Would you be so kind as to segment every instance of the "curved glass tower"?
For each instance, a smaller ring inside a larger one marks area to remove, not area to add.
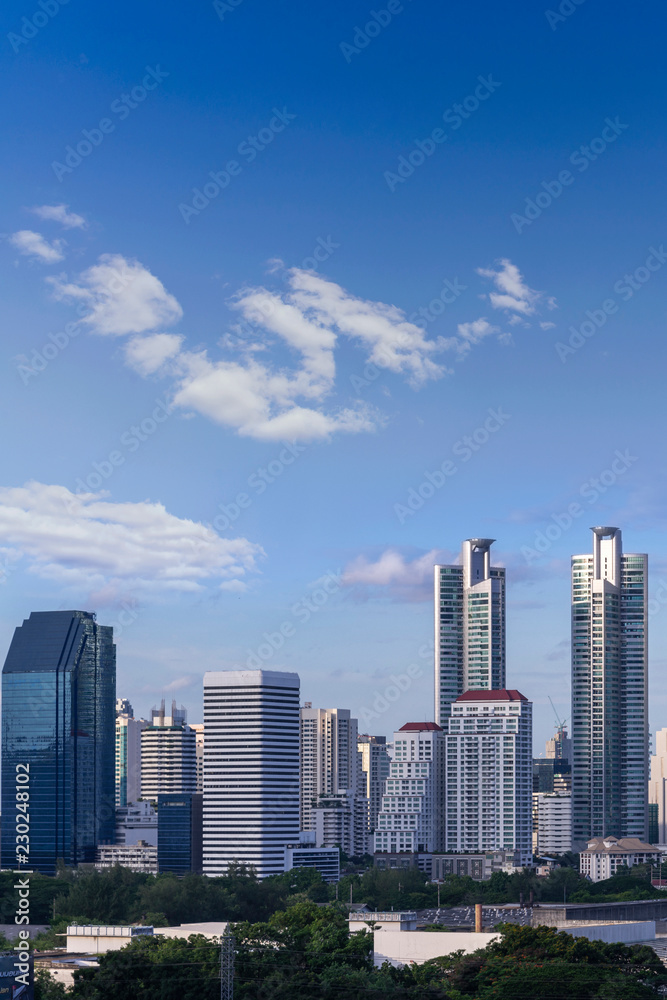
[[[94,861],[96,845],[113,842],[115,838],[115,650],[112,627],[98,625],[92,613],[77,611],[34,612],[15,631],[2,673],[2,811],[1,868],[16,869],[16,777],[19,771],[30,778],[22,787],[29,792],[29,851],[25,866],[53,875],[59,860],[70,866]]]

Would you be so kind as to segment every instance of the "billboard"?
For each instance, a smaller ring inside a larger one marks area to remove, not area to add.
[[[0,1000],[34,1000],[34,990],[33,985],[34,981],[33,958],[31,954],[26,962],[20,960],[17,952],[2,952],[0,956]]]

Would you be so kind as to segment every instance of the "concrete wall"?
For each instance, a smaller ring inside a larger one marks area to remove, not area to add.
[[[459,950],[469,953],[485,947],[501,936],[496,933],[439,932],[417,931],[395,932],[376,929],[374,933],[374,964],[379,967],[386,961],[395,966],[400,966],[413,963],[420,964],[431,959],[447,955]]]
[[[585,937],[591,940],[607,943],[616,943],[631,944],[648,941],[655,940],[656,934],[655,921],[640,921],[628,923],[615,923],[595,925],[585,925],[560,927],[560,929],[575,937]]]
[[[644,921],[649,920],[658,921],[667,920],[667,900],[645,900],[616,903],[554,904],[539,904],[534,907],[532,917],[532,926],[546,925],[565,929],[568,923],[577,924],[586,921],[599,923],[611,921]]]

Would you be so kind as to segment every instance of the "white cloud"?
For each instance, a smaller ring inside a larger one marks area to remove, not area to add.
[[[174,334],[158,333],[145,336],[135,336],[124,345],[124,352],[126,363],[134,370],[145,377],[153,374],[163,367],[166,361],[178,354],[184,338]]]
[[[461,354],[467,353],[472,347],[480,342],[487,336],[500,332],[498,327],[491,325],[484,316],[474,321],[458,324],[457,331],[460,339],[458,343],[458,349]]]
[[[21,254],[35,259],[43,263],[55,263],[64,259],[63,248],[66,244],[61,240],[56,240],[50,244],[41,234],[28,230],[21,230],[9,236],[9,242],[18,249]]]
[[[78,281],[67,282],[64,276],[47,279],[53,288],[54,295],[57,300],[82,302],[91,309],[81,320],[90,326],[91,332],[102,335],[122,335],[151,331],[161,326],[170,325],[182,317],[182,309],[175,297],[168,293],[161,282],[136,260],[129,260],[118,254],[105,254],[100,257],[98,262],[80,275]]]
[[[236,589],[244,585],[244,576],[256,570],[258,560],[263,554],[261,547],[244,538],[224,539],[204,524],[170,514],[162,504],[147,501],[115,503],[107,499],[105,492],[74,494],[63,486],[31,482],[20,488],[0,488],[0,542],[21,553],[29,571],[67,588],[96,595],[109,604],[118,594],[140,592],[144,595],[201,591],[211,584],[223,589],[233,582]]]
[[[450,552],[446,550],[433,549],[422,555],[409,559],[397,549],[389,548],[374,560],[369,560],[366,556],[362,555],[353,560],[344,570],[341,578],[343,586],[352,587],[360,594],[366,596],[383,591],[396,600],[409,601],[423,601],[432,599],[433,589],[433,566],[439,563],[453,563],[457,558]]]
[[[548,321],[540,322],[540,328],[545,331],[556,327],[555,323]]]
[[[491,278],[499,292],[489,293],[489,300],[493,308],[521,314],[525,316],[532,315],[536,310],[537,304],[541,298],[541,293],[530,288],[526,283],[517,266],[508,259],[503,257],[499,262],[500,270],[478,268],[477,273],[484,277]]]
[[[63,204],[53,205],[35,206],[29,210],[43,220],[59,222],[65,228],[85,228],[87,224],[83,216],[69,211],[69,206]]]

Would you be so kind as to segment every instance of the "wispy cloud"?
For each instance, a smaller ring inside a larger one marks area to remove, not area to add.
[[[203,524],[170,514],[162,504],[145,501],[133,503],[113,503],[104,492],[73,494],[64,486],[31,482],[19,488],[0,488],[0,541],[22,555],[22,562],[30,572],[80,593],[94,594],[102,603],[113,603],[119,593],[140,592],[144,595],[203,591],[210,583],[219,588],[232,581],[243,586],[248,574],[254,572],[263,553],[262,547],[243,538],[225,539]]]
[[[69,211],[69,206],[62,204],[52,205],[35,206],[30,209],[31,212],[43,220],[59,222],[65,229],[80,228],[85,228],[87,224],[84,217],[76,213]]]
[[[23,255],[47,264],[55,263],[65,259],[63,250],[65,243],[61,240],[56,240],[50,243],[39,233],[28,230],[21,230],[9,236],[9,242]]]
[[[542,293],[534,290],[526,283],[518,267],[505,257],[498,261],[499,270],[481,268],[477,269],[477,273],[484,277],[491,279],[496,287],[497,291],[489,293],[488,298],[492,307],[510,313],[519,314],[523,316],[531,316],[536,312],[537,306],[542,298]],[[549,308],[555,307],[555,300],[549,299],[552,304]]]

